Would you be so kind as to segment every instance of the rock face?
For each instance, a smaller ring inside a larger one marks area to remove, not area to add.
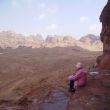
[[[35,48],[38,48],[42,46],[42,44],[44,41],[41,35],[37,35],[27,36],[27,37],[20,34],[17,34],[13,32],[7,31],[2,31],[4,32],[0,32],[0,47],[4,49],[8,47],[14,48],[18,48],[19,46],[23,46]]]
[[[7,31],[4,31],[0,33],[0,47],[4,49],[4,48],[11,47],[16,48],[20,45],[23,46],[25,42],[25,39],[22,35],[11,32]],[[22,37],[19,37],[20,36]]]
[[[54,35],[56,36],[47,36],[46,41],[45,40],[46,45],[44,46],[49,47],[51,48],[52,47],[63,47],[72,46],[76,46],[77,41],[72,37],[70,36],[60,36]]]
[[[100,37],[99,36],[95,36],[96,35],[88,34],[88,35],[82,37],[80,40],[80,42],[81,42],[79,45],[81,45],[82,47],[88,49],[88,50],[97,51],[99,50],[99,51],[102,50],[102,43],[100,42]],[[81,43],[83,43],[81,44]]]
[[[102,55],[100,60],[100,64],[99,64],[102,69],[110,69],[110,0],[108,0],[108,1],[102,12],[100,16],[100,20],[102,23],[102,29],[101,36],[101,40],[103,44],[103,55]]]
[[[22,34],[18,34],[13,32],[7,31],[2,31],[4,32],[0,32],[0,47],[4,49],[8,47],[13,48],[23,47],[26,46],[24,47],[39,48],[46,47],[50,48],[57,47],[79,47],[87,50],[94,51],[102,51],[102,44],[98,36],[92,35],[93,34],[89,34],[85,36],[84,36],[79,40],[74,39],[72,36],[64,36],[52,35],[48,35],[46,39],[47,40],[43,40],[42,36],[37,34],[38,35],[23,36]]]
[[[95,35],[89,34],[85,36],[80,39],[81,42],[89,43],[93,43],[99,41],[100,39],[97,35],[97,38]]]
[[[25,45],[23,46],[35,48],[39,48],[43,46],[41,45],[45,42],[44,41],[41,35],[38,35],[34,36],[32,35],[28,37],[25,39]]]

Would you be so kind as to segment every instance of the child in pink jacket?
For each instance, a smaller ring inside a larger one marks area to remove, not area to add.
[[[70,81],[69,86],[69,91],[71,92],[75,92],[76,88],[83,86],[85,86],[87,82],[87,69],[85,69],[82,65],[82,63],[77,63],[76,66],[76,71],[75,75],[72,75],[68,77],[69,83]]]

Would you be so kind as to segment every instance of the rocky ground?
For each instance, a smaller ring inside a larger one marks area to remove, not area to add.
[[[100,74],[94,77],[88,76],[88,83],[86,87],[84,88],[79,89],[76,93],[77,94],[73,95],[71,100],[69,110],[109,110],[110,106],[110,76],[109,72],[106,72],[106,75],[105,72],[101,71],[100,70]]]
[[[74,73],[74,71],[75,63],[81,61],[87,67],[92,67],[95,62],[97,56],[101,54],[101,52],[91,52],[68,47],[69,48],[56,48],[50,49],[46,48],[42,49],[35,49],[27,48],[11,50],[5,50],[0,52],[0,65],[0,110],[54,110],[53,108],[57,107],[58,110],[60,105],[60,110],[109,110],[110,103],[110,97],[109,99],[110,93],[110,80],[109,76],[110,76],[109,72],[105,71],[102,71],[104,72],[97,70],[101,73],[95,76],[88,75],[88,83],[86,87],[78,89],[74,95],[71,95],[68,91],[68,87],[67,76],[73,73]]]

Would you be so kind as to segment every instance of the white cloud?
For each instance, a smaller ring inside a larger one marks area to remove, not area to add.
[[[80,21],[83,22],[85,22],[89,20],[89,18],[85,16],[81,16],[83,17],[80,17]]]
[[[34,21],[38,20],[42,20],[46,18],[46,14],[43,13],[38,16],[34,16],[33,19]]]
[[[53,30],[57,28],[59,26],[56,24],[51,24],[47,26],[46,29],[49,30]]]
[[[40,20],[42,20],[46,18],[46,14],[40,14],[38,18]]]
[[[99,34],[101,31],[101,24],[100,23],[98,24],[94,24],[90,25],[88,29],[90,33],[97,34]]]
[[[46,14],[42,13],[44,14],[40,14],[39,16],[34,16],[33,19],[34,21],[41,20],[45,19],[46,18]]]

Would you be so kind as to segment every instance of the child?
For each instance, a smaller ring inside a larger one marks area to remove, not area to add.
[[[78,87],[85,86],[87,82],[87,69],[84,68],[82,64],[82,62],[81,64],[80,62],[76,64],[76,70],[75,75],[72,75],[68,77],[69,83],[70,81],[69,86],[69,91],[71,92],[75,92],[75,91]]]

